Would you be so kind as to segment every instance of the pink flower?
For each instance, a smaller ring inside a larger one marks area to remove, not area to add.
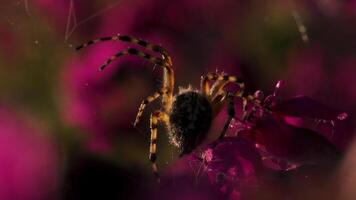
[[[343,112],[338,112],[316,101],[304,96],[300,96],[285,100],[281,100],[276,93],[265,98],[262,102],[262,106],[253,107],[247,119],[248,128],[242,131],[242,135],[249,137],[256,143],[263,146],[263,149],[272,154],[272,157],[278,157],[293,162],[301,164],[321,164],[325,162],[331,162],[338,161],[341,157],[343,148],[338,145],[337,138],[348,134],[352,131],[352,127],[348,126],[350,121],[347,114]]]
[[[256,186],[258,174],[263,171],[262,159],[258,151],[255,147],[253,143],[242,138],[233,137],[223,139],[211,149],[210,148],[205,151],[203,155],[206,171],[212,183],[224,198],[233,199],[239,199],[243,192],[249,187],[251,188]]]
[[[237,115],[235,122],[230,129],[227,137],[208,146],[202,153],[196,152],[198,159],[203,166],[203,174],[207,174],[214,189],[221,198],[228,199],[242,199],[257,198],[261,192],[270,192],[281,187],[280,183],[286,180],[298,184],[304,181],[305,177],[316,186],[318,181],[330,178],[327,174],[333,173],[343,157],[343,149],[338,147],[335,138],[342,136],[342,132],[348,132],[353,131],[347,125],[349,121],[348,113],[336,111],[316,101],[304,96],[300,96],[284,100],[276,94],[284,82],[277,82],[275,93],[264,98],[259,90],[255,95],[262,103],[249,103],[247,114],[241,120],[241,115]],[[328,138],[328,132],[333,132],[334,138]],[[286,185],[287,189],[296,190],[290,185]],[[285,196],[281,190],[278,195]],[[318,128],[319,124],[327,127]],[[242,106],[238,102],[236,106]],[[280,179],[278,176],[286,177]],[[269,184],[269,188],[264,188]]]

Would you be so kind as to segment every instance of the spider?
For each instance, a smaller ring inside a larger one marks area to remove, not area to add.
[[[244,86],[243,81],[235,76],[230,76],[225,74],[211,73],[201,76],[201,81],[200,90],[189,88],[184,89],[180,88],[178,94],[174,94],[174,72],[172,60],[166,49],[158,45],[127,35],[122,35],[118,34],[110,37],[103,37],[92,40],[77,47],[76,51],[93,44],[103,41],[121,41],[138,45],[159,54],[161,57],[154,56],[134,48],[130,48],[120,51],[108,59],[99,69],[101,71],[113,61],[119,57],[126,55],[132,55],[140,57],[163,68],[163,81],[162,88],[150,96],[143,100],[139,108],[134,124],[135,127],[140,119],[147,105],[158,98],[162,98],[162,107],[151,114],[150,119],[150,130],[151,134],[149,155],[149,159],[152,164],[152,170],[159,181],[158,170],[156,163],[157,157],[157,130],[159,123],[164,123],[168,131],[169,141],[180,150],[180,156],[188,154],[207,141],[216,141],[224,136],[227,129],[231,121],[235,117],[234,97],[241,97],[243,100],[244,109],[248,98],[243,96]],[[213,120],[225,105],[227,104],[228,118],[220,134],[212,136],[208,134],[211,125]],[[233,83],[239,86],[238,92],[228,92],[225,88],[228,83]]]

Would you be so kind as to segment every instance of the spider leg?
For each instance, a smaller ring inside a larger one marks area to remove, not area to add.
[[[216,99],[219,94],[221,97],[222,89],[223,87],[227,85],[227,82],[223,80],[216,80],[212,86],[212,88],[209,95],[211,99]]]
[[[235,76],[223,75],[213,74],[213,77],[216,81],[212,87],[210,93],[211,99],[213,99],[218,95],[219,95],[223,88],[229,83],[233,83],[238,85],[240,93],[242,94],[245,88],[244,82],[240,79]]]
[[[227,105],[228,119],[225,124],[221,133],[219,137],[219,140],[223,138],[224,137],[229,126],[231,122],[231,121],[235,116],[234,98],[234,95],[233,95],[228,92],[225,93],[226,97]]]
[[[157,133],[158,123],[159,121],[168,122],[169,120],[169,116],[165,113],[161,111],[155,111],[155,112],[151,114],[150,127],[151,133],[150,146],[150,150],[149,159],[152,164],[152,169],[154,174],[158,181],[159,181],[159,177],[157,163],[156,165],[157,153]]]
[[[210,88],[209,81],[212,79],[208,79],[212,77],[210,75],[210,77],[207,75],[203,75],[202,77],[201,75],[200,89],[201,93],[207,96],[208,96],[210,92]]]
[[[137,38],[132,36],[126,35],[116,34],[116,35],[105,37],[101,37],[91,40],[76,47],[76,50],[80,50],[81,49],[89,46],[96,43],[106,41],[115,41],[119,40],[125,42],[136,44],[145,48],[164,55],[168,55],[167,50],[160,46],[143,40]]]
[[[115,60],[119,57],[126,55],[135,55],[143,58],[147,60],[152,63],[156,64],[163,67],[168,67],[168,64],[162,59],[143,52],[133,48],[128,48],[127,50],[121,51],[117,53],[110,58],[99,68],[100,70],[101,71],[105,69],[111,62]]]
[[[127,50],[121,51],[114,55],[105,62],[99,69],[101,71],[105,69],[111,62],[115,60],[119,57],[126,55],[135,55],[143,58],[147,60],[152,63],[156,64],[164,68],[163,77],[163,88],[167,88],[167,92],[163,94],[163,104],[166,111],[170,110],[173,101],[174,81],[174,73],[172,65],[171,60],[166,61],[162,59],[143,52],[133,48],[128,48]]]
[[[234,83],[238,85],[239,85],[240,89],[238,90],[243,91],[245,87],[243,81],[235,76],[224,75],[215,73],[209,73],[206,75],[201,77],[201,89],[202,93],[208,95],[212,101],[216,98],[216,96],[220,94],[221,93],[223,88],[229,83]],[[216,81],[210,89],[209,84],[208,82],[211,80]]]
[[[242,119],[245,120],[249,113],[247,112],[247,108],[248,102],[252,102],[251,101],[255,103],[256,99],[257,98],[252,95],[248,95],[250,94],[243,93],[243,91],[237,91],[239,92],[231,93],[230,91],[229,96],[231,96],[241,98],[242,102]],[[225,101],[227,96],[227,92],[225,90],[224,92],[220,92],[212,101],[216,108],[220,108],[220,110]],[[217,112],[221,111],[218,109],[217,109],[216,113]]]
[[[171,108],[173,102],[174,88],[174,72],[172,64],[172,61],[170,57],[167,57],[167,64],[164,69],[163,76],[163,88],[167,88],[168,89],[167,93],[163,94],[162,102],[166,112],[169,112]]]
[[[139,39],[135,37],[127,35],[123,35],[117,34],[117,35],[106,37],[102,37],[92,40],[91,40],[76,47],[76,50],[79,50],[87,47],[91,45],[99,42],[108,41],[115,41],[119,40],[121,41],[139,45],[149,50],[162,54],[163,59],[170,65],[172,66],[172,60],[168,53],[168,51],[159,45],[148,42],[144,40]]]
[[[201,76],[200,89],[201,93],[207,96],[210,96],[211,90],[209,83],[209,81],[213,81],[212,80],[216,81],[217,79],[217,74],[215,73],[209,73],[206,75]]]
[[[243,94],[243,91],[233,92],[221,91],[212,102],[213,106],[214,116],[215,116],[220,112],[223,107],[223,105],[227,104],[228,119],[224,125],[223,129],[220,134],[219,139],[222,139],[225,135],[228,128],[232,120],[235,116],[234,96],[242,99],[243,113],[242,119],[244,119],[249,116],[246,110],[248,101],[255,101],[256,97],[249,95]]]
[[[221,110],[225,104],[226,103],[227,91],[224,90],[224,87],[229,83],[235,83],[239,85],[239,90],[236,92],[229,92],[229,96],[234,96],[243,98],[244,88],[245,87],[243,82],[236,77],[235,76],[221,75],[220,75],[216,73],[210,73],[206,76],[208,80],[213,80],[217,81],[215,82],[210,90],[210,94],[208,96],[213,105],[213,117],[215,117]]]
[[[142,102],[140,105],[139,110],[136,117],[134,124],[134,126],[136,126],[140,119],[143,113],[145,108],[148,104],[156,99],[161,96],[167,93],[169,91],[165,88],[163,88],[163,89],[154,93],[153,95],[149,96],[144,100]]]
[[[251,113],[252,112],[248,112],[247,109],[248,102],[252,102],[255,106],[261,106],[261,102],[259,98],[255,95],[249,95],[251,94],[247,95],[246,95],[242,97],[243,102],[242,107],[243,105],[242,109],[243,111],[242,120],[246,120],[249,116]]]
[[[117,58],[124,55],[136,55],[144,58],[149,61],[153,63],[164,67],[163,80],[163,88],[168,88],[168,93],[163,95],[163,104],[166,111],[170,109],[173,101],[174,83],[174,74],[172,60],[168,53],[168,51],[159,45],[154,44],[137,38],[132,36],[124,35],[117,34],[117,35],[107,37],[103,37],[91,40],[76,47],[76,51],[86,47],[99,42],[106,41],[115,41],[119,40],[121,41],[139,45],[147,49],[161,54],[162,58],[155,57],[132,48],[130,48],[124,51],[119,52],[115,55],[108,59],[106,63],[99,68],[102,70],[110,63]]]
[[[251,113],[247,110],[248,103],[251,102],[255,105],[258,106],[260,106],[260,100],[254,95],[247,94],[240,91],[233,93],[229,92],[227,97],[227,92],[225,90],[224,92],[220,92],[213,100],[212,102],[214,106],[216,115],[219,112],[224,104],[224,103],[227,99],[228,105],[227,109],[228,108],[229,110],[229,99],[227,98],[229,96],[241,98],[242,102],[242,117],[241,117],[243,121],[247,119]]]

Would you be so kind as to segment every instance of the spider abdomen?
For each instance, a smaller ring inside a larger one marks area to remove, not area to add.
[[[173,103],[172,108],[170,115],[170,137],[173,143],[179,147],[181,151],[181,155],[190,153],[193,150],[203,141],[207,134],[210,128],[212,120],[212,108],[210,103],[208,99],[205,95],[193,91],[189,91],[181,94],[176,97]]]

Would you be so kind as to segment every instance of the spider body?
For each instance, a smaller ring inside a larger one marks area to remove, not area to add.
[[[225,74],[211,73],[201,76],[201,81],[200,90],[194,90],[190,88],[181,90],[176,96],[174,93],[174,73],[172,60],[167,51],[161,46],[130,36],[117,34],[117,35],[95,39],[81,45],[76,48],[78,50],[101,41],[109,41],[118,40],[141,46],[160,55],[160,57],[145,53],[145,52],[132,48],[118,52],[107,60],[99,69],[103,70],[106,66],[119,57],[127,55],[132,55],[140,57],[163,68],[163,81],[162,88],[142,101],[134,125],[135,127],[139,121],[146,106],[151,102],[159,98],[162,100],[162,107],[151,114],[150,121],[150,128],[151,134],[149,159],[152,163],[153,172],[158,177],[158,171],[156,163],[157,155],[157,143],[158,133],[157,129],[159,124],[164,124],[168,129],[168,133],[171,143],[178,147],[182,155],[190,153],[203,143],[207,141],[213,141],[223,137],[231,121],[235,114],[234,105],[234,97],[242,98],[243,102],[243,109],[245,109],[248,98],[243,96],[244,84],[241,80],[234,76],[230,76]],[[226,104],[229,117],[220,134],[217,138],[208,134],[212,121],[224,106]],[[230,83],[238,84],[239,88],[238,92],[227,92],[225,86]]]
[[[180,149],[181,155],[187,154],[194,150],[198,145],[202,143],[205,138],[210,128],[212,120],[212,107],[208,97],[202,94],[195,91],[188,91],[190,92],[185,92],[175,97],[170,114],[169,129],[169,135],[172,143],[176,145]]]

